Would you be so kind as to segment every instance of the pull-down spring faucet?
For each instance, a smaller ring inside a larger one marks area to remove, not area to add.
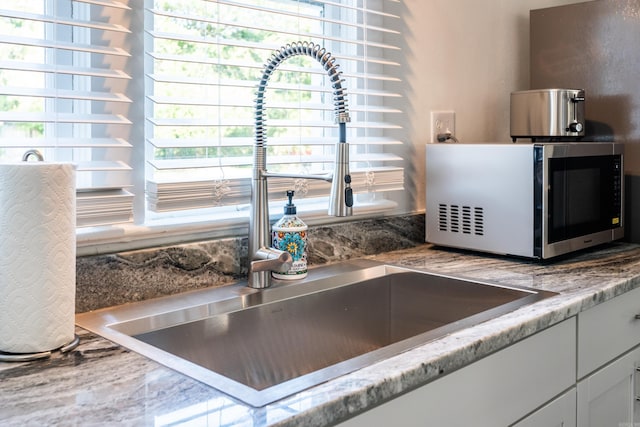
[[[265,67],[257,90],[255,109],[255,137],[251,208],[249,227],[249,256],[250,260],[248,286],[255,288],[265,288],[271,285],[271,271],[285,271],[290,267],[292,259],[290,254],[270,247],[270,229],[268,205],[267,177],[321,179],[332,183],[328,214],[334,216],[351,216],[353,201],[349,168],[349,147],[346,141],[346,124],[350,119],[347,111],[346,94],[335,59],[331,54],[317,44],[306,42],[297,42],[285,46],[274,52]],[[266,152],[265,107],[264,97],[268,80],[280,63],[289,58],[297,55],[305,55],[317,59],[327,72],[332,83],[335,112],[335,120],[339,127],[339,140],[336,145],[334,171],[323,175],[306,175],[269,173],[266,168]]]

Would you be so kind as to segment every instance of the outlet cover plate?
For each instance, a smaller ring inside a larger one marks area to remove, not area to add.
[[[448,132],[455,136],[455,112],[450,110],[448,111],[431,111],[431,143],[435,143],[438,142],[437,135]]]

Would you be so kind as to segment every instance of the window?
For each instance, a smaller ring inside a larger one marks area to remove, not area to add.
[[[25,0],[4,5],[0,13],[0,48],[9,53],[0,63],[0,160],[18,160],[27,148],[39,148],[48,160],[77,162],[78,166],[78,225],[189,223],[206,214],[208,218],[236,216],[246,217],[253,155],[254,93],[263,68],[273,51],[290,42],[305,41],[321,44],[335,57],[343,74],[351,119],[347,127],[357,214],[359,206],[387,207],[383,193],[403,189],[403,159],[393,154],[393,146],[402,143],[397,134],[401,111],[389,105],[399,105],[399,94],[392,89],[398,82],[399,64],[389,59],[398,53],[400,18],[384,9],[395,0],[318,1],[314,0]],[[313,58],[300,56],[282,63],[269,81],[267,93],[268,168],[273,171],[318,172],[331,169],[338,129],[334,123],[332,89],[322,68]],[[270,200],[284,199],[286,189],[294,189],[302,212],[328,195],[330,185],[322,181],[305,181],[279,178],[269,180]]]
[[[121,92],[122,86],[128,84],[131,78],[123,69],[131,55],[119,42],[131,32],[119,22],[128,11],[127,6],[116,3],[100,7],[112,17],[108,22],[92,20],[96,11],[92,1],[48,0],[21,0],[2,5],[11,9],[0,10],[0,48],[3,53],[0,63],[0,160],[19,161],[26,150],[32,148],[39,149],[47,160],[73,162],[77,164],[78,226],[97,225],[130,220],[133,195],[127,190],[131,187],[130,142],[132,122],[124,113],[131,100]]]

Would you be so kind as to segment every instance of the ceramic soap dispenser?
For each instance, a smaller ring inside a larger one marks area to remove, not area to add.
[[[293,202],[294,191],[287,191],[288,202],[284,208],[284,216],[273,225],[272,230],[272,247],[280,250],[289,252],[293,259],[293,263],[290,269],[284,273],[274,272],[272,274],[275,279],[293,280],[303,278],[307,276],[307,226],[297,215],[296,207]]]

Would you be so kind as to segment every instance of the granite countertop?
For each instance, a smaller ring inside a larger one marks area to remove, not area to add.
[[[615,243],[550,262],[540,262],[432,248],[429,244],[375,256],[364,257],[394,264],[422,268],[433,271],[558,292],[556,296],[423,345],[396,356],[299,393],[262,408],[247,406],[209,387],[79,328],[80,346],[66,354],[55,353],[50,359],[20,363],[0,363],[0,425],[161,425],[180,424],[218,426],[317,426],[335,423],[376,405],[396,395],[424,384],[606,300],[640,286],[640,245]]]

